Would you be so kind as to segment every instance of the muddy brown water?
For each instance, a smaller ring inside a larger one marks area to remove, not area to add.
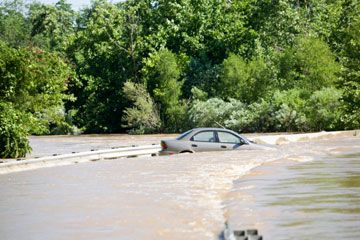
[[[328,140],[286,144],[273,151],[241,151],[187,154],[164,157],[151,157],[125,158],[34,170],[0,175],[0,239],[198,239],[218,239],[226,221],[232,229],[257,228],[266,239],[360,239],[360,155],[360,137],[348,137]]]

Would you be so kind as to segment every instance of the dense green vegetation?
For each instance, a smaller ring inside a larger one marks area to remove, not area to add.
[[[129,0],[115,4],[102,0],[95,1],[87,8],[75,12],[65,0],[52,5],[33,3],[26,5],[20,0],[4,0],[0,5],[0,157],[23,157],[30,148],[26,137],[30,134],[112,133],[128,131],[132,133],[177,132],[196,126],[224,126],[240,132],[269,131],[310,131],[352,129],[360,127],[360,5],[359,0],[195,0]]]

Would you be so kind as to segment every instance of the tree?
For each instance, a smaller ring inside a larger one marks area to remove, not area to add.
[[[352,129],[360,127],[360,18],[359,14],[360,8],[360,4],[358,0],[344,0],[342,6],[342,12],[336,29],[333,33],[332,38],[334,39],[333,43],[333,47],[338,54],[338,57],[343,65],[343,68],[341,74],[341,79],[339,87],[343,88],[343,94],[342,99],[344,103],[344,109],[345,113],[342,117],[342,119],[345,124],[346,128]]]
[[[306,101],[303,96],[303,91],[299,89],[294,88],[289,90],[281,91],[276,91],[273,96],[271,100],[272,115],[273,129],[277,131],[308,131],[309,129],[307,118],[305,111]]]
[[[124,32],[125,20],[124,11],[115,6],[104,1],[97,1],[89,8],[84,11],[79,24],[79,28],[76,34],[77,36],[73,43],[67,50],[69,58],[75,63],[78,81],[71,86],[70,92],[79,97],[76,102],[67,104],[67,108],[77,110],[74,121],[87,132],[93,133],[104,132],[116,132],[121,131],[121,120],[125,106],[126,100],[122,92],[123,84],[129,79],[133,79],[134,73],[133,68],[132,48]]]
[[[154,54],[151,54],[146,63],[146,67],[143,71],[146,77],[147,75],[146,81],[149,91],[159,105],[161,118],[164,124],[165,130],[170,131],[175,131],[180,129],[183,124],[183,117],[185,113],[185,105],[180,104],[181,88],[183,83],[180,79],[180,71],[175,54],[166,49],[163,49]]]
[[[344,92],[343,99],[345,103],[345,110],[346,114],[343,119],[346,124],[348,128],[360,128],[360,16],[354,22],[348,29],[347,42],[344,55],[345,55],[344,62],[345,68],[342,75],[343,77],[342,81]]]
[[[27,153],[31,152],[31,148],[29,144],[28,137],[29,131],[26,121],[28,116],[12,107],[11,103],[0,102],[0,158],[10,158],[25,157]]]
[[[31,4],[29,9],[30,11],[30,19],[32,27],[31,32],[31,38],[37,37],[40,35],[42,39],[37,41],[42,47],[47,49],[64,51],[69,45],[72,40],[71,36],[74,32],[74,25],[76,16],[75,12],[71,9],[71,5],[66,2],[66,0],[59,0],[54,6],[36,3]]]
[[[30,25],[23,13],[24,9],[24,5],[22,1],[16,0],[8,1],[10,0],[5,0],[0,3],[0,39],[8,44],[13,47],[23,46],[27,45],[29,41]]]
[[[337,75],[340,71],[340,67],[329,47],[325,42],[319,39],[311,37],[301,37],[297,40],[297,44],[293,47],[286,50],[280,58],[279,65],[279,83],[278,87],[282,89],[301,88],[309,94],[324,87],[329,87],[334,85],[338,79]]]
[[[66,121],[64,114],[58,114],[58,110],[64,108],[63,101],[72,99],[72,96],[66,94],[67,82],[71,76],[71,70],[65,61],[57,53],[48,53],[36,48],[12,48],[0,40],[0,157],[23,157],[31,150],[27,138],[28,134],[45,134],[50,133],[51,128],[62,124]]]
[[[201,54],[199,58],[191,57],[188,64],[188,65],[184,74],[185,75],[185,79],[183,87],[183,96],[189,98],[191,95],[191,91],[194,86],[206,92],[210,96],[215,98],[218,94],[218,84],[221,68],[221,64],[214,64],[210,58],[205,54]]]
[[[157,111],[154,103],[144,85],[130,82],[126,82],[123,87],[123,91],[127,99],[133,103],[133,107],[129,107],[125,109],[123,118],[123,122],[125,122],[124,127],[131,128],[130,132],[140,134],[151,133],[159,129],[160,125],[160,118]]]
[[[230,101],[225,101],[221,99],[217,98],[211,98],[205,101],[195,100],[189,110],[189,117],[193,125],[200,127],[219,127],[224,126],[229,119],[233,111],[238,110],[238,111],[245,108],[245,105],[241,102],[232,98]]]
[[[222,72],[220,76],[220,81],[218,87],[222,97],[227,98],[235,98],[240,100],[246,103],[256,102],[260,97],[265,98],[267,93],[271,86],[271,77],[267,66],[265,62],[262,58],[258,57],[246,62],[240,57],[231,53],[228,58],[224,60]]]
[[[15,49],[0,41],[0,102],[10,103],[13,108],[21,112],[30,114],[36,120],[29,132],[35,134],[50,133],[49,124],[57,124],[64,120],[64,116],[57,118],[57,113],[59,109],[63,109],[63,104],[64,100],[70,100],[74,98],[70,95],[66,94],[67,84],[72,75],[72,72],[68,65],[58,54],[45,52],[36,48],[25,48]]]

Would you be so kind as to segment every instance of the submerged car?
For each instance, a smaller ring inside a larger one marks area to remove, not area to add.
[[[240,150],[263,149],[269,149],[271,148],[264,145],[257,144],[249,140],[235,132],[231,130],[220,128],[197,128],[188,131],[182,134],[175,139],[165,140],[161,140],[161,145],[162,149],[160,152],[161,155],[168,155],[178,153],[190,153],[208,151]]]

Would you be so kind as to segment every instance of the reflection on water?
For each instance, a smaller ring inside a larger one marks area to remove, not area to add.
[[[343,154],[360,152],[360,138],[325,141],[313,143],[299,143],[280,146],[277,151],[239,151],[180,155],[165,157],[124,158],[111,161],[103,161],[14,173],[0,176],[0,239],[190,239],[217,239],[227,220],[231,227],[236,229],[257,228],[266,239],[311,239],[315,236],[319,239],[360,239],[359,191],[360,161],[358,155],[345,155]]]

